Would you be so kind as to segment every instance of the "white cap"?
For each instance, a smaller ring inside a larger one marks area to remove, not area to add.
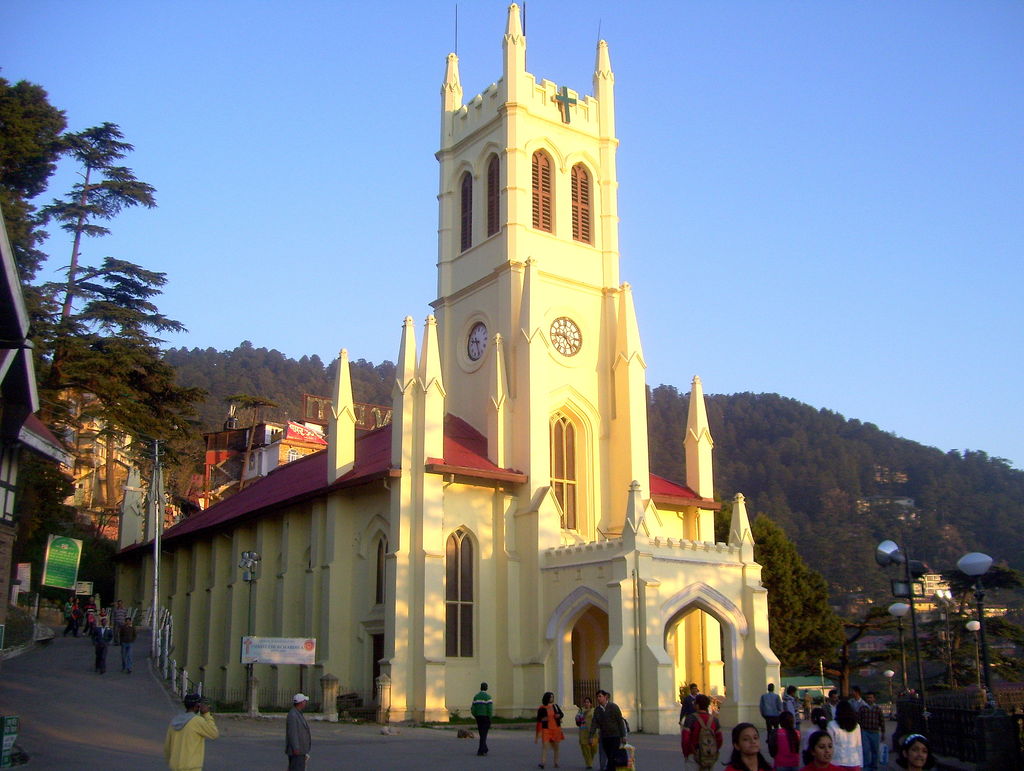
[[[293,703],[297,704],[303,702],[309,701],[309,697],[301,693],[296,693],[293,698]]]

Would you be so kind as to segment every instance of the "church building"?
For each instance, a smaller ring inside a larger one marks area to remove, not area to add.
[[[721,696],[724,723],[753,718],[767,681],[779,682],[779,663],[769,647],[767,605],[742,496],[736,495],[729,543],[715,542],[712,447],[700,378],[693,379],[679,482],[649,473],[645,363],[631,289],[619,276],[614,80],[607,43],[598,42],[591,96],[529,74],[519,7],[508,8],[501,77],[479,94],[464,100],[457,56],[448,54],[441,89],[438,285],[432,313],[418,330],[411,317],[401,326],[391,424],[357,436],[347,354],[342,350],[327,449],[280,467],[234,496],[169,528],[163,538],[159,603],[174,615],[178,664],[213,687],[245,684],[238,643],[247,630],[250,592],[238,563],[242,551],[259,551],[263,561],[251,594],[257,636],[317,638],[314,676],[331,674],[354,691],[371,692],[380,674],[390,680],[389,720],[446,720],[455,709],[466,715],[480,681],[489,682],[497,716],[517,717],[535,710],[545,690],[566,706],[599,688],[610,691],[634,729],[654,733],[677,732],[680,686],[695,681],[704,693]],[[152,564],[146,547],[121,544],[118,596],[139,606],[152,604]],[[260,684],[282,689],[299,687],[297,667],[256,665]]]

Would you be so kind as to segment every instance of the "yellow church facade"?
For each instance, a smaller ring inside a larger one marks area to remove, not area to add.
[[[357,436],[346,352],[342,351],[327,450],[288,464],[229,499],[172,527],[164,536],[159,605],[169,608],[176,624],[178,663],[212,686],[242,687],[247,673],[239,660],[239,638],[248,632],[250,588],[237,565],[242,551],[256,550],[264,560],[251,592],[257,636],[317,638],[315,675],[332,674],[348,687],[369,693],[381,674],[390,681],[389,720],[445,720],[457,709],[465,715],[481,680],[489,682],[498,716],[519,716],[534,710],[545,690],[565,705],[600,687],[611,692],[636,731],[677,732],[679,687],[690,682],[721,698],[724,722],[753,718],[766,683],[779,680],[779,663],[769,648],[766,592],[761,584],[742,496],[736,496],[729,543],[715,543],[712,445],[699,378],[693,380],[681,483],[660,478],[649,471],[644,357],[630,287],[619,275],[614,79],[607,44],[598,43],[592,95],[582,95],[529,74],[519,8],[508,7],[501,79],[464,101],[456,55],[448,55],[441,91],[438,287],[432,313],[418,331],[410,317],[401,327],[391,425]],[[119,596],[140,606],[152,604],[151,563],[146,548],[126,545],[119,560]],[[297,667],[255,666],[263,685],[299,688]]]

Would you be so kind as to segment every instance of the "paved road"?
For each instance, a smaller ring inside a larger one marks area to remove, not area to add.
[[[121,674],[119,648],[111,646],[106,676],[92,673],[92,645],[85,639],[59,636],[51,643],[0,663],[0,714],[17,714],[22,719],[18,744],[31,758],[26,768],[35,771],[101,770],[106,771],[160,771],[166,769],[161,750],[168,719],[181,709],[148,668],[149,633],[142,631],[136,644],[135,674]],[[475,755],[476,740],[459,740],[451,729],[401,728],[398,736],[382,736],[377,726],[311,722],[313,745],[308,771],[331,769],[380,769],[438,768],[496,771],[536,768],[540,756],[531,731],[494,729],[489,736],[490,755],[482,759]],[[222,738],[206,743],[206,771],[254,771],[287,767],[283,750],[284,722],[280,717],[255,719],[225,715],[215,715]],[[637,749],[637,766],[646,769],[683,769],[677,736],[635,735],[631,738]],[[584,768],[574,735],[562,744],[561,769]]]

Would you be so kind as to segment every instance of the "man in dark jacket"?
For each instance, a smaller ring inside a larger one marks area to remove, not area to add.
[[[106,658],[109,644],[112,640],[112,632],[108,626],[106,618],[100,620],[100,625],[93,628],[91,634],[95,651],[95,671],[101,674],[105,674],[106,670]]]
[[[607,759],[609,769],[615,768],[615,758],[620,747],[625,743],[627,731],[625,723],[620,709],[615,703],[610,701],[610,694],[604,690],[598,690],[596,694],[598,705],[595,711],[591,726],[592,743],[596,744],[599,738],[602,749]]]
[[[307,721],[302,713],[308,702],[308,696],[298,692],[293,698],[293,707],[288,713],[286,723],[286,753],[288,757],[288,771],[305,771],[307,758],[311,744],[310,730]]]

